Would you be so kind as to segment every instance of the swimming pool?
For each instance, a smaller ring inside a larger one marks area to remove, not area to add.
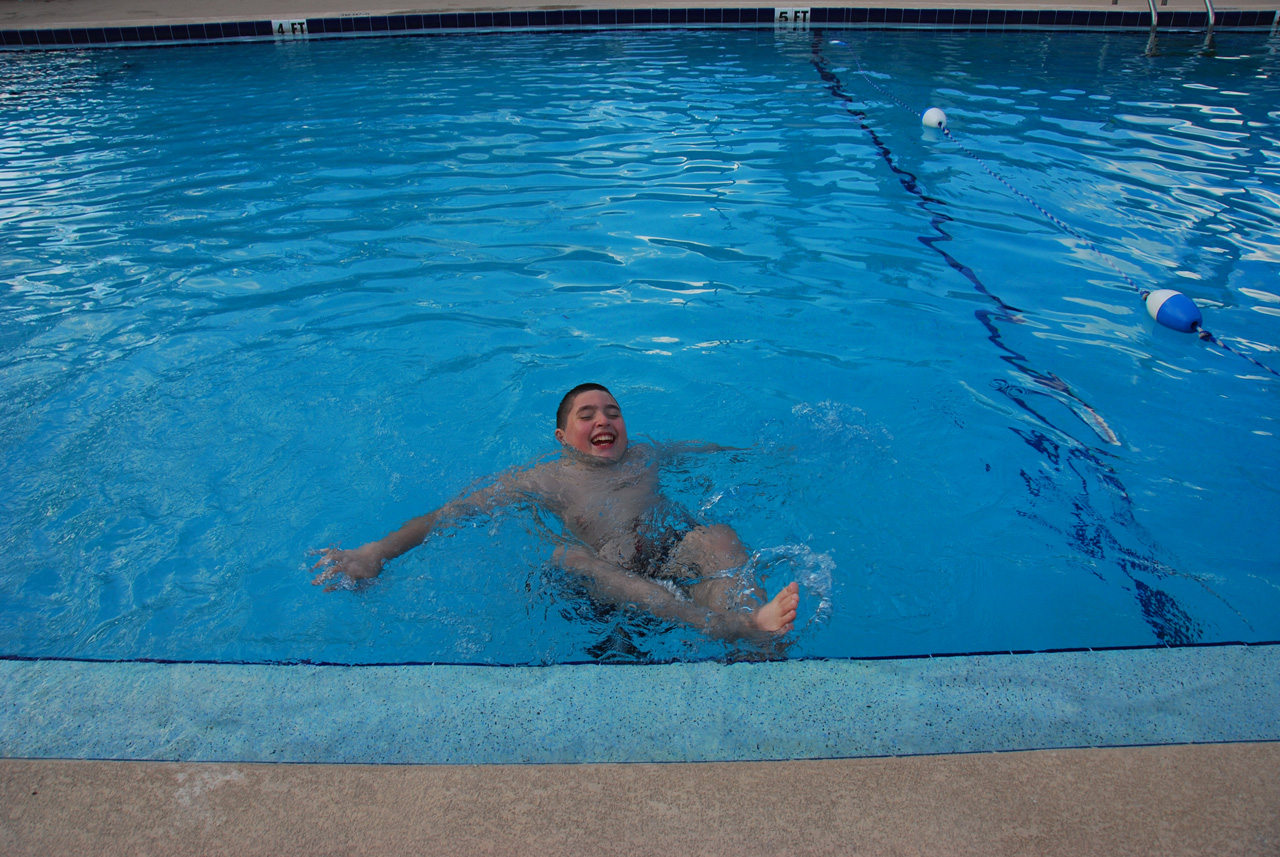
[[[1147,287],[1180,287],[1206,306],[1206,326],[1239,350],[1273,366],[1278,312],[1274,58],[1261,36],[1222,36],[1214,57],[1175,42],[1151,58],[1133,35],[706,32],[495,35],[385,42],[221,46],[216,50],[23,57],[12,65],[1,215],[10,242],[3,321],[5,544],[3,651],[10,658],[142,662],[502,665],[681,661],[661,675],[701,675],[739,654],[685,632],[592,613],[545,568],[548,529],[529,514],[498,518],[400,560],[375,587],[326,595],[306,585],[306,549],[334,541],[357,544],[440,502],[484,473],[550,452],[550,413],[564,388],[590,377],[616,388],[635,432],[748,446],[749,452],[689,462],[667,485],[687,506],[741,531],[773,585],[800,576],[808,611],[789,656],[822,660],[1276,640],[1276,380],[1246,361],[1153,325],[1117,269]],[[895,102],[946,108],[963,151]],[[1066,234],[983,169],[983,163],[1071,226]]]

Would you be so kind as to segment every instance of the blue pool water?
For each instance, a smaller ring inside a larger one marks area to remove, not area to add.
[[[1278,379],[1242,357],[1154,325],[1131,287],[1181,289],[1203,305],[1208,328],[1238,352],[1280,367],[1280,118],[1274,41],[1222,34],[1213,56],[1170,38],[1149,58],[1144,35],[708,32],[527,34],[15,56],[4,63],[0,228],[5,244],[0,329],[1,654],[14,657],[282,662],[531,664],[712,659],[741,654],[687,632],[596,610],[546,564],[556,526],[524,510],[484,521],[400,559],[370,588],[326,594],[309,585],[309,548],[373,539],[493,471],[554,452],[551,415],[562,391],[583,379],[608,383],[623,402],[633,434],[705,439],[749,449],[686,461],[668,475],[667,490],[699,515],[737,528],[771,590],[798,576],[805,601],[789,657],[833,658],[1280,640]],[[906,106],[945,108],[956,143],[924,128]],[[1010,185],[1070,226],[1065,233]]]

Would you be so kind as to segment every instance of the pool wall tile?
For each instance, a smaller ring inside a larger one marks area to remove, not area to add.
[[[358,15],[306,19],[306,34],[278,37],[303,39],[424,34],[435,32],[618,27],[773,27],[778,10],[774,7],[581,9],[388,15]],[[926,28],[950,30],[1010,28],[1143,31],[1150,30],[1150,12],[1122,11],[912,8],[812,7],[809,11],[809,24],[861,28]],[[0,49],[79,49],[90,46],[165,45],[276,39],[271,20],[122,27],[0,30]],[[1232,10],[1215,14],[1215,30],[1276,31],[1280,18],[1278,10]],[[1157,11],[1157,26],[1165,30],[1205,30],[1208,26],[1208,12]]]
[[[1280,740],[1280,645],[873,660],[553,667],[249,665],[1,661],[0,755],[11,758],[364,763],[591,763],[815,759],[1107,746]]]

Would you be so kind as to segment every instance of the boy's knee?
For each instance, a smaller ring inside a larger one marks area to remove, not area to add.
[[[745,548],[734,530],[728,526],[721,523],[702,527],[690,534],[687,555],[704,574],[716,572],[741,565],[746,559]]]
[[[723,524],[713,524],[705,527],[705,537],[707,546],[718,553],[742,552],[744,549],[741,541],[736,533],[730,526]]]

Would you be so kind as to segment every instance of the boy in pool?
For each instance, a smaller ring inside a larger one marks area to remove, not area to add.
[[[558,516],[580,544],[556,549],[554,559],[558,565],[580,576],[596,596],[615,604],[639,607],[663,619],[679,621],[720,639],[770,639],[792,630],[799,602],[798,586],[794,581],[767,602],[759,588],[745,589],[742,583],[724,573],[747,562],[746,551],[733,529],[724,524],[700,525],[658,492],[659,467],[664,453],[722,450],[715,445],[629,443],[622,412],[608,389],[598,384],[581,384],[569,392],[558,407],[555,437],[562,445],[561,457],[529,468],[504,471],[490,484],[410,521],[383,538],[348,551],[335,547],[321,549],[314,584],[333,582],[341,575],[354,580],[376,577],[386,562],[423,543],[436,529],[501,506],[532,501]],[[760,604],[752,610],[748,605],[754,599]]]

